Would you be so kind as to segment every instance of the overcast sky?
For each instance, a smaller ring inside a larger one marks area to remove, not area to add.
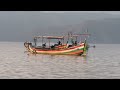
[[[43,13],[101,13],[114,14],[118,14],[119,16],[120,12],[120,11],[40,11]]]
[[[18,41],[28,39],[27,34],[31,35],[31,36],[37,33],[45,32],[43,31],[45,30],[49,30],[50,27],[62,27],[68,25],[72,25],[79,24],[87,20],[94,20],[108,18],[120,18],[120,11],[0,11],[0,41]],[[58,32],[60,31],[55,30]]]

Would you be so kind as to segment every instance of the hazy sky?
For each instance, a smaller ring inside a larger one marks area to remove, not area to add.
[[[50,32],[50,27],[63,27],[67,25],[74,25],[79,24],[87,20],[94,20],[108,18],[120,18],[120,11],[0,11],[0,41],[22,41],[29,38],[28,36],[33,35],[44,32],[45,30]],[[59,32],[59,30],[54,30],[57,32]]]

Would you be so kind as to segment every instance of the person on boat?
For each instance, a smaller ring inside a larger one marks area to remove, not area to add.
[[[41,45],[43,46],[41,47],[45,48],[46,47],[46,43]]]
[[[76,47],[77,45],[77,41],[76,40],[74,44],[75,44]]]
[[[62,44],[59,40],[58,45],[62,45]]]
[[[67,41],[66,45],[66,49],[67,48],[74,46],[70,43],[68,42],[70,41]]]
[[[56,47],[53,45],[49,48],[54,49]]]
[[[69,45],[67,40],[66,47],[67,49]]]
[[[97,47],[95,46],[94,44],[93,48]]]

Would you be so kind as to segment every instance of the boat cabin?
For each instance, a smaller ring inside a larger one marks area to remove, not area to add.
[[[79,40],[81,42],[78,42],[78,38],[79,36],[84,35],[84,36],[89,34],[78,34],[74,35],[70,34],[72,35],[69,34],[65,36],[35,36],[34,39],[34,43],[33,47],[37,48],[38,49],[58,49],[56,50],[61,49],[63,49],[68,48],[79,45],[83,42],[85,41],[82,41],[82,39]],[[41,45],[39,45],[37,44],[40,39],[41,44],[40,42]],[[55,41],[56,39],[57,40],[57,44],[56,41]],[[53,40],[54,40],[54,42],[52,42]]]

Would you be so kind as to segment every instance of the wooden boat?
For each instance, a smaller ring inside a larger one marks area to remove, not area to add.
[[[68,36],[43,36],[38,36],[34,37],[34,45],[30,42],[25,42],[24,45],[26,47],[27,51],[28,51],[35,54],[44,54],[59,55],[76,55],[85,56],[87,55],[88,47],[87,39],[86,38],[81,42],[78,43],[72,43],[70,46],[68,43],[64,44],[65,40],[66,37],[69,39],[67,40],[71,40],[72,38],[72,42],[74,37],[76,40],[76,42],[77,42],[78,36],[85,35],[83,36],[87,36],[90,34],[80,34],[72,35],[68,34]],[[58,39],[59,43],[57,44],[52,45],[51,47],[50,42],[51,39]],[[38,39],[42,39],[42,44],[41,46],[37,46],[36,42],[37,42]],[[49,41],[48,46],[48,48],[44,43],[43,45],[43,40],[46,39]],[[63,42],[62,44],[60,41],[60,40]]]

